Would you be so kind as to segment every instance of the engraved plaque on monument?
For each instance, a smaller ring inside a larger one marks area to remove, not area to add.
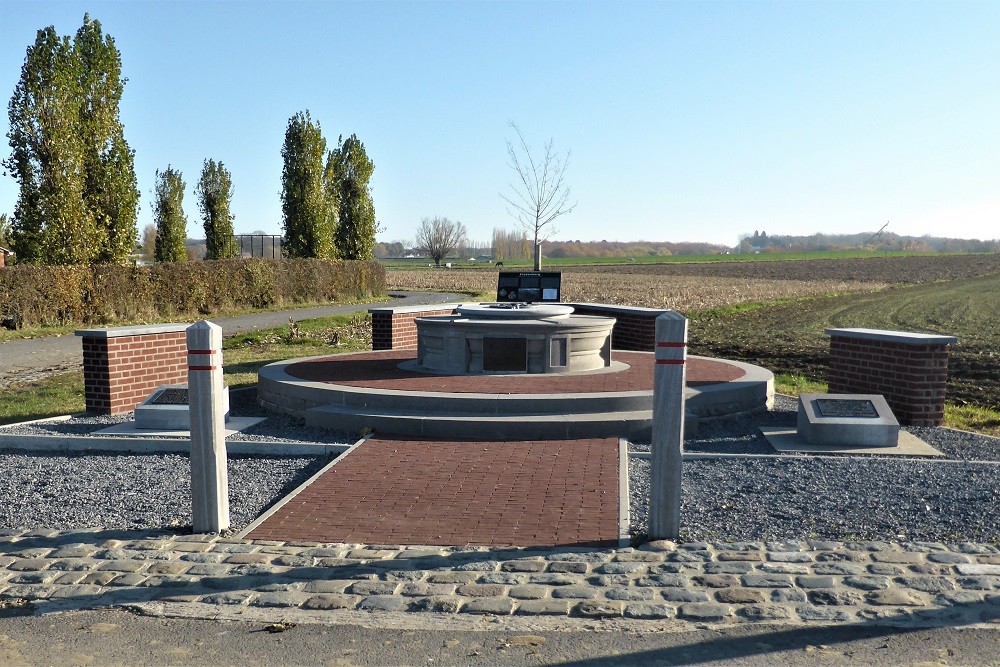
[[[860,400],[848,399],[828,399],[815,399],[814,403],[817,413],[820,417],[835,418],[843,417],[866,418],[878,418],[879,414],[872,401],[865,399]]]
[[[527,372],[527,341],[522,338],[497,338],[483,337],[483,372]]]

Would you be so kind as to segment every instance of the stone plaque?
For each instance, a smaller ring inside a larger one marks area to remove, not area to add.
[[[527,341],[523,338],[497,338],[483,337],[483,370],[487,372],[527,372]]]
[[[872,400],[862,399],[815,399],[814,404],[817,416],[827,418],[879,418],[879,414]]]
[[[154,405],[187,405],[189,402],[188,393],[188,389],[184,388],[169,388],[160,392],[149,404]]]

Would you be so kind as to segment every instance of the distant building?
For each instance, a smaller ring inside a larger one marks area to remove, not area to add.
[[[6,257],[9,255],[13,256],[14,253],[10,250],[4,247],[0,247],[0,268],[5,267],[6,263]]]

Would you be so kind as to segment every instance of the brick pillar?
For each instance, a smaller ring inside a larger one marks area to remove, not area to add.
[[[443,304],[431,306],[412,306],[393,308],[377,308],[369,309],[372,321],[372,350],[417,349],[417,332],[415,318],[439,315],[450,315],[454,313],[458,304]]]
[[[131,411],[159,386],[166,384],[182,384],[187,382],[186,324],[163,324],[144,326],[79,330],[75,333],[82,338],[86,411],[90,413],[103,414],[115,414]]]
[[[950,346],[958,341],[951,336],[865,329],[826,329],[825,333],[830,336],[830,356],[828,372],[829,393],[882,394],[886,400],[900,424],[916,426],[938,426],[943,422]]]

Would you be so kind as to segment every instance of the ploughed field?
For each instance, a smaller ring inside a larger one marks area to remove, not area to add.
[[[562,268],[563,301],[610,303],[677,310],[691,317],[689,333],[692,353],[736,359],[761,365],[775,372],[803,375],[816,380],[825,380],[829,344],[822,331],[828,327],[863,327],[956,335],[959,339],[950,360],[949,401],[1000,409],[1000,255],[958,255],[948,256],[874,257],[870,258],[599,266]],[[441,270],[390,270],[387,277],[390,289],[427,289],[491,294],[496,290],[497,270]]]

